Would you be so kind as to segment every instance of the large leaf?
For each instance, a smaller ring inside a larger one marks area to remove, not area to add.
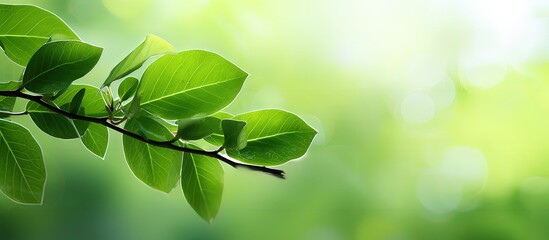
[[[103,84],[101,88],[108,86],[116,80],[126,76],[137,69],[142,66],[145,61],[149,58],[157,55],[171,53],[176,53],[176,50],[171,45],[161,38],[155,35],[149,34],[144,41],[118,64],[114,68],[109,75]]]
[[[139,179],[152,188],[165,192],[170,192],[173,188],[179,179],[182,159],[182,153],[177,151],[154,146],[124,135],[123,140],[124,153],[128,164],[131,170],[135,175]],[[138,116],[127,121],[125,128],[129,131],[140,134],[147,129],[155,129],[156,135],[162,138],[162,140],[167,140],[174,137],[170,131],[157,121],[153,121],[149,118],[142,118]]]
[[[173,120],[208,115],[218,111],[227,106],[237,95],[248,74],[220,56],[209,52],[198,50],[181,52],[177,55],[166,55],[157,60],[148,67],[143,76],[137,93],[141,98],[141,106],[152,113],[167,119]]]
[[[83,135],[81,136],[81,140],[87,149],[91,151],[94,154],[103,159],[105,155],[108,145],[109,137],[108,129],[104,126],[96,123],[90,123],[88,127],[85,131]]]
[[[42,204],[43,192],[46,179],[46,173],[41,150],[39,145],[29,131],[19,124],[0,119],[0,188],[2,192],[15,201],[30,204]]]
[[[77,41],[57,41],[44,44],[31,58],[25,71],[23,78],[23,84],[28,91],[45,94],[52,93],[65,89],[74,81],[82,77],[92,69],[98,61],[102,52],[101,48]]]
[[[260,165],[278,165],[303,156],[307,150],[317,132],[300,118],[293,114],[285,111],[271,109],[273,110],[264,110],[247,113],[234,117],[234,119],[247,122],[248,135],[247,146],[241,150],[227,149],[228,155],[243,162]]]
[[[34,53],[45,43],[51,38],[59,39],[64,39],[79,40],[78,36],[60,19],[55,15],[45,10],[35,6],[25,5],[14,5],[0,4],[0,45],[4,50],[7,56],[12,60],[22,66],[26,66]]]
[[[195,154],[185,153],[182,166],[181,181],[181,185],[186,199],[193,209],[205,220],[211,223],[216,216],[218,212],[221,202],[223,190],[223,178],[224,174],[222,166],[217,159]]]

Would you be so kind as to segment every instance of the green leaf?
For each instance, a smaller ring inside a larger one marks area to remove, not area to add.
[[[222,146],[224,143],[224,138],[222,129],[218,129],[218,131],[217,131],[211,135],[203,139],[205,140],[209,143],[216,146]],[[225,112],[219,112],[214,114],[211,116],[222,120],[225,119],[229,119],[234,117],[233,115]]]
[[[114,68],[109,75],[103,84],[101,88],[108,86],[116,80],[126,76],[137,69],[142,66],[145,61],[151,57],[158,55],[172,53],[176,53],[176,51],[171,45],[161,38],[155,35],[149,34],[144,41],[118,64]]]
[[[0,109],[1,111],[5,111],[12,112],[17,98],[11,97],[0,96]],[[10,116],[11,115],[5,114],[0,114],[0,118],[5,118]]]
[[[104,159],[105,154],[108,146],[109,136],[108,130],[105,126],[98,124],[94,123],[90,123],[88,127],[82,136],[81,135],[81,140],[85,147],[93,153],[102,159]]]
[[[78,114],[81,108],[82,103],[84,95],[85,95],[85,88],[82,88],[76,93],[72,99],[68,108],[68,112],[75,114]]]
[[[124,153],[129,167],[136,177],[152,188],[165,192],[170,192],[180,178],[180,173],[182,157],[182,153],[177,151],[158,147],[148,144],[125,135],[123,138]],[[150,118],[145,118],[138,116],[127,121],[125,127],[129,131],[139,134],[144,128],[158,130],[155,137],[161,136],[162,139],[174,138],[169,130],[165,128],[159,123],[155,121],[151,121]]]
[[[147,139],[158,141],[167,141],[171,140],[175,137],[172,133],[170,124],[164,120],[145,111],[141,111],[139,115],[133,119],[136,121],[132,121],[135,129],[140,135]]]
[[[118,89],[118,94],[119,96],[121,101],[123,102],[131,98],[135,93],[137,89],[139,82],[137,78],[133,77],[129,77],[125,79],[124,79],[120,85]]]
[[[86,90],[82,100],[81,106],[85,111],[85,116],[96,117],[104,117],[108,116],[105,106],[100,94],[99,89],[93,86],[80,84],[73,84],[68,88],[59,96],[53,102],[59,106],[62,106],[71,102],[79,91]]]
[[[57,138],[66,139],[78,138],[83,135],[84,135],[89,123],[81,121],[74,121],[59,114],[53,112],[35,102],[29,102],[26,107],[26,108],[34,123],[43,131],[49,135]],[[74,84],[67,89],[50,104],[54,104],[56,106],[61,106],[61,109],[68,110],[70,104],[79,92],[83,90],[85,91],[81,101],[81,107],[84,111],[78,113],[88,116],[95,117],[104,117],[108,115],[104,107],[104,104],[100,96],[99,89],[95,87],[86,85],[80,85]]]
[[[0,45],[4,50],[7,56],[19,65],[26,66],[29,61],[36,51],[51,38],[59,40],[63,39],[72,40],[79,40],[78,36],[59,18],[50,12],[35,6],[27,5],[14,5],[0,4]]]
[[[193,209],[205,220],[210,223],[213,221],[217,214],[220,207],[224,185],[223,180],[224,174],[223,169],[218,160],[208,157],[196,154],[185,153],[183,160],[181,178],[181,185],[186,199]]]
[[[239,151],[230,149],[227,149],[227,154],[234,158],[247,163],[261,165],[278,165],[303,156],[306,152],[317,132],[300,118],[294,114],[281,110],[273,110],[263,110],[247,113],[234,117],[234,119],[247,122],[248,134],[247,146]]]
[[[222,128],[224,135],[224,146],[226,149],[237,150],[237,151],[246,147],[247,143],[247,135],[246,122],[244,121],[228,119],[222,120]]]
[[[181,139],[186,140],[198,140],[206,137],[217,131],[220,127],[220,119],[213,117],[203,117],[199,118],[183,119],[177,121],[178,126],[178,130],[177,134]]]
[[[8,82],[4,82],[0,83],[0,91],[13,91],[18,89],[21,84],[21,82],[19,81],[10,81]]]
[[[50,93],[54,93],[69,87],[72,82],[82,77],[92,69],[98,61],[102,52],[102,48],[97,47],[78,41],[58,41],[44,44],[31,58],[25,71],[23,79],[23,84],[28,91],[45,94]]]
[[[11,97],[0,96],[0,110],[3,111],[9,111],[9,112],[13,111],[14,106],[17,98]],[[18,89],[20,85],[20,82],[14,81],[9,81],[11,82],[0,83],[0,91],[12,91]],[[6,114],[0,114],[0,118],[5,118],[10,116]]]
[[[248,74],[220,56],[209,52],[198,50],[181,52],[177,55],[167,55],[160,58],[150,65],[143,75],[138,90],[138,94],[141,98],[141,106],[152,113],[166,119],[175,120],[208,115],[216,112],[227,106],[235,98]]]
[[[4,194],[15,201],[28,204],[42,204],[43,194],[46,178],[46,173],[41,148],[29,131],[24,127],[19,124],[0,119],[0,188]]]
[[[57,113],[52,112],[48,109],[42,106],[35,102],[29,101],[26,106],[26,109],[34,123],[44,132],[51,136],[58,138],[65,139],[79,138],[80,135],[77,129],[72,120]]]

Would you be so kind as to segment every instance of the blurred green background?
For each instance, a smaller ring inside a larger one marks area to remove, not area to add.
[[[425,0],[338,0],[223,1],[219,0],[82,0],[28,1],[24,3],[39,5],[59,15],[87,42],[104,47],[104,53],[96,69],[78,82],[99,86],[113,66],[142,41],[148,32],[161,36],[180,50],[205,49],[222,55],[251,74],[238,98],[226,111],[239,113],[261,108],[284,108],[302,116],[320,132],[306,157],[279,167],[287,171],[287,180],[282,181],[266,175],[227,167],[223,202],[217,220],[210,226],[193,212],[178,187],[171,194],[164,194],[147,187],[134,177],[124,161],[120,135],[112,132],[106,159],[102,161],[90,153],[76,140],[58,140],[45,135],[26,117],[16,117],[17,121],[31,129],[43,146],[48,176],[44,206],[20,206],[0,196],[0,239],[315,239],[547,239],[549,217],[549,94],[549,2],[540,0],[463,0],[447,1]],[[2,81],[17,78],[22,71],[2,55],[0,61]]]

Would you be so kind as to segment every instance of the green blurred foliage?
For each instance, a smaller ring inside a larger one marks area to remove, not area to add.
[[[540,0],[517,1],[312,1],[120,0],[80,1],[76,0],[46,1],[25,1],[53,11],[66,21],[83,40],[106,49],[95,70],[79,81],[99,86],[108,75],[108,71],[150,33],[163,37],[179,50],[202,49],[218,53],[248,72],[250,76],[238,98],[226,111],[233,113],[276,107],[298,113],[320,131],[305,159],[283,165],[289,179],[282,181],[268,176],[227,167],[223,202],[217,220],[211,225],[205,224],[184,201],[181,191],[164,194],[145,186],[132,175],[123,159],[121,136],[114,134],[104,161],[87,152],[78,140],[55,140],[40,131],[29,119],[21,117],[16,120],[29,127],[43,145],[48,177],[44,206],[19,206],[0,196],[0,228],[4,239],[545,239],[549,234],[549,171],[547,167],[549,131],[545,124],[549,116],[549,73],[548,20],[549,6]],[[2,81],[19,78],[21,69],[2,56],[0,62]],[[20,101],[15,109],[22,109],[24,102]]]

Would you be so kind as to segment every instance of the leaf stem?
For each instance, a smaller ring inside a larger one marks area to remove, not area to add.
[[[17,112],[1,111],[0,109],[0,114],[2,114],[14,116],[22,115],[26,115],[29,113],[26,111],[21,112]]]
[[[183,152],[201,155],[215,158],[235,168],[245,168],[250,170],[262,172],[270,174],[276,177],[284,179],[284,173],[282,170],[274,169],[263,166],[250,165],[248,164],[237,162],[221,154],[219,150],[213,151],[208,151],[195,149],[173,145],[171,141],[164,142],[147,139],[135,133],[126,130],[109,122],[109,117],[98,118],[79,115],[65,111],[49,104],[43,100],[43,96],[27,94],[20,91],[0,91],[0,96],[23,98],[37,103],[50,110],[53,112],[57,113],[69,118],[79,120],[91,122],[103,125],[122,134],[151,145]],[[23,113],[10,114],[13,115],[23,115]],[[9,115],[9,112],[5,113]],[[28,114],[25,111],[24,114]]]

